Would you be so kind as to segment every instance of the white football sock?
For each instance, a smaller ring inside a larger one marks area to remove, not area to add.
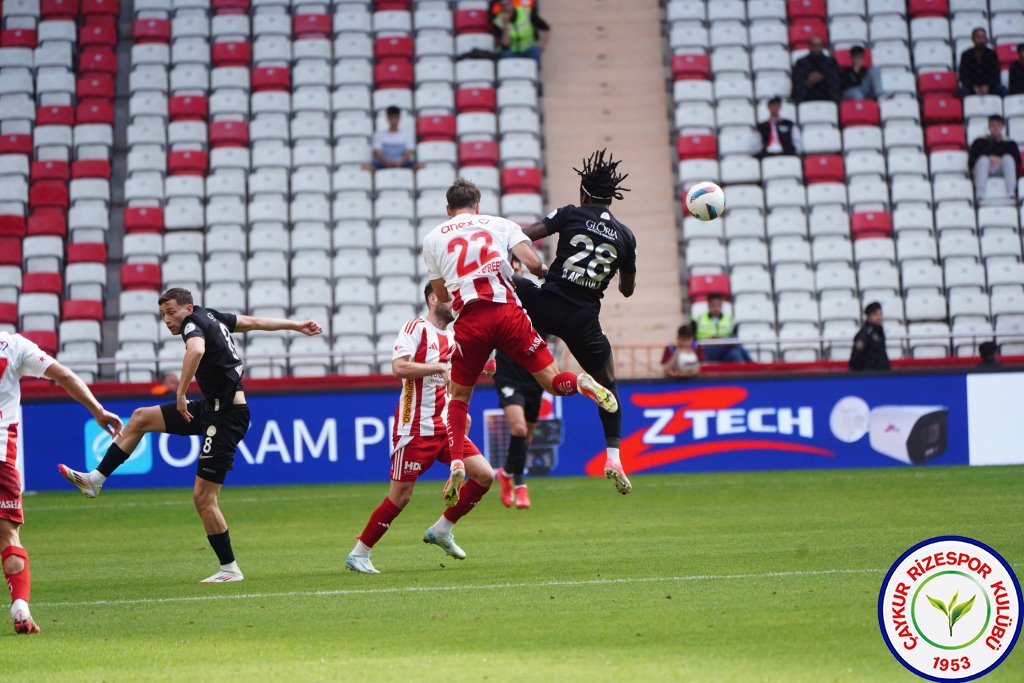
[[[13,601],[10,611],[11,618],[13,619],[20,611],[26,616],[30,616],[29,605],[24,599],[18,599]]]
[[[100,472],[98,470],[94,469],[87,475],[91,483],[95,485],[102,485],[106,481],[107,477]]]
[[[366,546],[361,540],[357,540],[357,542],[355,546],[350,554],[357,556],[368,556],[370,553],[370,547]]]
[[[445,536],[451,533],[454,525],[452,522],[442,515],[436,523],[432,527],[432,528],[436,536]]]
[[[606,447],[607,457],[607,461],[616,464],[621,464],[619,452],[619,448]]]
[[[226,572],[241,573],[236,561],[232,561],[232,562],[228,564],[223,564],[219,566],[221,566],[221,570]]]

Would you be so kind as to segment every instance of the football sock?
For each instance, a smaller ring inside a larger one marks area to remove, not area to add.
[[[552,393],[561,396],[569,396],[578,393],[577,377],[574,373],[568,372],[561,372],[552,379]]]
[[[129,459],[131,453],[126,453],[115,443],[112,442],[102,460],[95,469],[106,478],[110,476],[117,468]]]
[[[599,409],[599,417],[601,421],[606,444],[617,448],[621,439],[622,427],[622,410],[620,405],[620,409],[614,413],[610,413],[606,411]],[[613,381],[605,386],[618,400],[619,396],[617,390],[616,382]]]
[[[621,464],[620,459],[619,448],[606,447],[607,461],[616,464]]]
[[[454,523],[449,520],[443,515],[434,524],[431,528],[437,536],[445,536],[450,533],[451,533]]]
[[[15,546],[7,546],[0,554],[0,561],[4,566],[4,573],[11,596],[12,602],[21,600],[27,603],[30,599],[31,585],[31,578],[28,555],[24,548]],[[7,558],[14,556],[22,559],[24,566],[21,571],[14,573],[9,573],[6,569]]]
[[[458,503],[453,507],[445,510],[442,517],[446,519],[453,524],[470,512],[487,492],[489,487],[486,488],[471,479],[466,481],[461,490]]]
[[[235,559],[230,542],[229,531],[226,530],[219,534],[208,535],[208,539],[210,544],[217,556],[219,561],[222,566],[233,563]]]
[[[448,405],[448,437],[451,461],[463,459],[468,409],[468,404],[460,400],[449,400]]]
[[[370,552],[370,547],[364,544],[362,540],[359,539],[350,554],[357,556],[368,556]]]
[[[521,485],[523,482],[523,477],[526,455],[526,437],[522,436],[511,436],[509,442],[507,459],[504,469],[505,473],[512,476],[516,485]]]
[[[241,573],[236,561],[232,561],[231,563],[227,564],[222,564],[221,567],[222,570],[232,572]]]
[[[364,545],[366,554],[373,547],[388,530],[392,522],[400,514],[401,509],[386,496],[382,503],[372,513],[364,529],[358,538],[360,543]]]

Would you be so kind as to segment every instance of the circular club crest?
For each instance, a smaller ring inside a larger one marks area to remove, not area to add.
[[[882,585],[878,601],[878,619],[883,638],[893,655],[909,670],[926,679],[934,681],[969,681],[984,675],[1001,663],[1013,648],[1020,633],[1021,590],[1019,582],[1007,562],[989,546],[967,537],[945,536],[926,540],[909,549],[891,567]]]

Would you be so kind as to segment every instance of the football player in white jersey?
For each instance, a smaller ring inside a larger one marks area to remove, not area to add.
[[[0,558],[12,600],[11,615],[15,632],[21,634],[35,634],[41,631],[32,618],[29,607],[31,580],[28,554],[20,543],[19,529],[24,520],[21,495],[21,479],[16,465],[19,456],[18,439],[20,428],[20,380],[22,376],[45,377],[57,383],[74,399],[86,407],[99,424],[114,437],[121,432],[122,424],[118,417],[104,409],[81,378],[44,352],[33,342],[20,335],[0,331]]]
[[[378,573],[370,559],[371,550],[411,499],[416,480],[437,461],[451,465],[451,475],[445,487],[444,496],[447,507],[437,522],[424,533],[423,542],[440,546],[449,556],[465,560],[466,554],[455,542],[452,530],[454,524],[471,510],[488,491],[493,481],[493,470],[474,444],[464,437],[462,462],[452,461],[445,422],[449,362],[454,351],[454,339],[450,324],[454,319],[451,304],[440,302],[429,283],[424,291],[428,315],[409,321],[397,335],[393,351],[392,369],[395,376],[403,380],[403,389],[396,411],[392,436],[391,479],[388,495],[372,514],[346,562],[348,569],[364,573]]]

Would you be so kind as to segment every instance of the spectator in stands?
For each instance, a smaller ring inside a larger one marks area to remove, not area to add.
[[[160,381],[153,386],[149,392],[153,395],[157,395],[174,394],[177,390],[179,382],[179,378],[177,372],[165,372]]]
[[[840,72],[836,60],[824,52],[824,42],[820,36],[813,36],[809,42],[809,53],[797,61],[793,68],[793,100],[797,103],[812,101],[832,101],[838,103],[841,98]]]
[[[989,341],[982,343],[979,347],[979,353],[981,360],[976,369],[983,371],[996,371],[1002,369],[1002,365],[999,361],[999,346],[993,341]]]
[[[422,165],[415,162],[416,141],[411,133],[399,129],[401,118],[401,109],[396,106],[389,106],[386,111],[388,129],[376,132],[373,137],[373,164],[364,167],[368,170],[378,170],[386,168],[406,168],[419,169]]]
[[[492,31],[499,43],[499,57],[529,57],[540,63],[541,55],[548,41],[550,26],[540,17],[538,9],[538,0],[501,0],[493,5],[491,10],[492,24]]]
[[[1017,94],[1024,94],[1024,41],[1017,46],[1018,60],[1012,64],[1009,69],[1009,83],[1008,94],[1012,95]]]
[[[767,105],[769,116],[767,120],[758,124],[758,130],[761,136],[762,146],[760,152],[756,155],[760,158],[777,155],[798,155],[801,151],[799,132],[793,121],[780,117],[780,112],[782,101],[780,97],[774,96],[769,101]]]
[[[708,311],[699,316],[696,322],[696,328],[695,335],[698,342],[709,340],[729,339],[735,337],[735,326],[731,317],[723,312],[723,298],[721,294],[710,294],[708,298]],[[744,362],[749,363],[753,361],[746,349],[740,344],[702,346],[704,359],[717,362]]]
[[[676,342],[665,347],[661,361],[664,377],[677,377],[690,376],[698,374],[702,351],[701,347],[697,344],[692,323],[682,324],[678,329]]]
[[[986,199],[987,184],[990,176],[1002,175],[1011,198],[1016,198],[1017,170],[1021,163],[1020,151],[1015,141],[1003,136],[1004,118],[996,113],[989,117],[988,122],[990,135],[981,137],[972,142],[969,151],[968,164],[973,173],[976,192],[976,199],[980,202]]]
[[[868,99],[877,99],[877,89],[875,85],[875,71],[865,65],[865,52],[863,47],[857,46],[850,49],[851,66],[842,69],[840,76],[843,98],[855,100]]]
[[[960,96],[996,94],[1005,96],[1006,92],[1000,81],[1000,67],[997,53],[987,45],[987,34],[985,28],[974,28],[972,35],[973,47],[966,50],[962,53],[959,66],[959,79],[961,83]]]
[[[851,371],[890,370],[890,364],[887,354],[885,335],[883,327],[883,313],[881,304],[877,302],[870,302],[865,309],[865,322],[854,338],[854,342],[849,363]]]

